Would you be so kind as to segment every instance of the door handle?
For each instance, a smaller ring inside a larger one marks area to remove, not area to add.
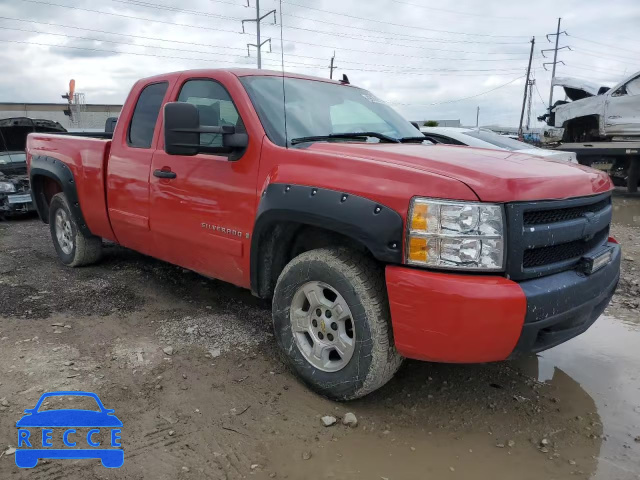
[[[169,170],[160,169],[156,169],[153,173],[154,176],[160,178],[169,179],[173,179],[177,177],[176,173]]]

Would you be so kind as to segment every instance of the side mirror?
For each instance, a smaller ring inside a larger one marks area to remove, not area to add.
[[[200,126],[199,113],[197,107],[191,104],[183,102],[170,102],[165,105],[164,110],[164,129],[165,151],[171,155],[181,155],[192,156],[197,154],[199,149],[200,136],[198,131]]]
[[[624,86],[622,86],[612,93],[612,97],[618,97],[627,95],[626,86],[622,85]]]
[[[414,121],[409,122],[418,130],[420,130],[420,127],[418,123]]]
[[[230,153],[234,150],[245,149],[248,145],[248,135],[244,133],[236,133],[236,127],[231,125],[215,126],[200,125],[200,115],[198,109],[195,105],[184,102],[168,102],[164,108],[164,127],[165,151],[171,155],[193,156],[200,152],[217,153]],[[222,147],[212,147],[200,145],[200,133],[222,134]]]

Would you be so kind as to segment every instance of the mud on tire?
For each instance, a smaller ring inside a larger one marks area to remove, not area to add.
[[[402,357],[397,353],[393,341],[383,267],[370,258],[353,250],[341,248],[323,248],[306,252],[295,258],[286,266],[278,279],[273,298],[273,319],[275,336],[284,358],[293,370],[310,388],[323,395],[336,400],[349,400],[361,397],[379,388],[389,381],[401,365]],[[292,303],[297,292],[308,282],[320,282],[333,288],[343,299],[349,307],[354,335],[353,354],[344,367],[337,371],[324,371],[310,363],[297,345],[292,328],[290,316]]]
[[[92,264],[98,261],[102,254],[102,238],[91,235],[85,235],[78,227],[71,213],[68,202],[64,193],[57,193],[52,199],[49,208],[49,226],[54,246],[60,260],[66,265],[70,267],[75,267]]]

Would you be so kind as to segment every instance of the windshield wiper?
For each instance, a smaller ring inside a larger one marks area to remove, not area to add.
[[[352,132],[348,133],[339,133],[324,135],[301,137],[295,138],[291,140],[291,144],[294,145],[301,143],[310,142],[321,141],[333,139],[366,139],[366,137],[372,137],[388,143],[399,143],[400,141],[393,137],[376,132]]]
[[[427,137],[423,135],[424,136],[406,137],[402,137],[397,140],[401,143],[407,143],[420,142],[420,143],[426,140],[428,141],[429,140]]]

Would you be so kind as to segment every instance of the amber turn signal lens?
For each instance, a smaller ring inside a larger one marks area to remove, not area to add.
[[[427,239],[423,238],[410,238],[409,243],[409,260],[417,262],[426,262],[428,257],[427,250]]]
[[[429,206],[425,204],[415,204],[412,212],[411,225],[411,229],[416,230],[427,231],[427,217]]]

